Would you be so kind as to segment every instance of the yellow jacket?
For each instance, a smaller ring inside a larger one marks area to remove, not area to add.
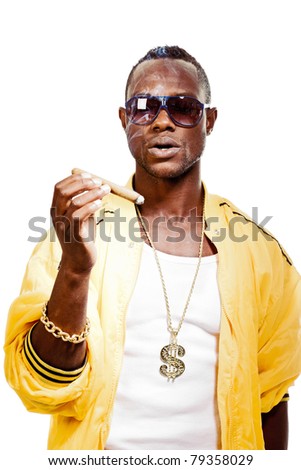
[[[301,296],[301,279],[287,255],[276,240],[251,221],[227,200],[215,195],[206,194],[206,234],[216,245],[218,252],[218,280],[222,305],[217,393],[223,449],[264,449],[261,425],[261,413],[270,411],[282,398],[301,371],[300,326]],[[88,305],[88,313],[91,323],[91,333],[88,339],[88,361],[83,371],[77,379],[68,385],[56,385],[41,378],[24,360],[24,339],[32,325],[39,320],[44,302],[49,299],[61,256],[61,250],[53,231],[49,232],[47,238],[36,246],[27,267],[19,297],[12,304],[8,317],[5,347],[5,370],[7,379],[29,411],[52,415],[48,445],[49,449],[104,449],[110,427],[110,419],[122,363],[127,308],[136,282],[143,243],[133,240],[133,220],[136,216],[134,205],[118,196],[108,195],[105,199],[97,234],[98,258],[91,277]],[[118,225],[114,217],[125,217]]]

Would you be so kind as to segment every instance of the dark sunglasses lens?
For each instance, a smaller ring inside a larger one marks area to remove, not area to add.
[[[126,111],[127,115],[131,122],[141,125],[147,124],[150,121],[155,117],[160,107],[161,103],[159,100],[153,97],[134,97],[128,101],[126,107]]]
[[[193,98],[187,97],[170,97],[167,103],[167,107],[170,114],[175,121],[181,125],[190,127],[196,125],[200,119],[202,112],[202,107],[201,103],[197,100]]]

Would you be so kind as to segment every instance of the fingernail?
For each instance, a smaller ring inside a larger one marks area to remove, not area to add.
[[[101,186],[101,188],[106,194],[110,192],[111,190],[110,186],[107,184],[105,184]]]
[[[97,207],[101,206],[102,202],[102,200],[98,199],[94,201],[93,204],[97,206]]]
[[[84,172],[82,173],[81,174],[82,178],[91,178],[92,175],[90,173]]]
[[[101,186],[102,182],[102,180],[100,178],[94,177],[93,176],[92,180],[95,185]]]

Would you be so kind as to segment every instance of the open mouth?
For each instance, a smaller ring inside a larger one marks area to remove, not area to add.
[[[174,156],[179,152],[180,148],[180,147],[172,145],[173,144],[156,144],[151,147],[148,150],[151,155],[158,158],[170,158]]]
[[[161,149],[165,150],[163,149],[177,148],[170,144],[158,144],[153,147],[154,148]]]
[[[158,158],[170,158],[177,154],[180,150],[180,146],[176,140],[171,137],[167,136],[157,136],[149,141],[148,150],[151,155]]]

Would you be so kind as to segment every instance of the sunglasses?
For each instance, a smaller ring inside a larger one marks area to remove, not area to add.
[[[205,105],[195,98],[188,96],[158,96],[141,95],[130,98],[125,104],[126,113],[128,118],[133,124],[140,125],[149,125],[156,119],[161,109],[165,109],[173,123],[179,126],[186,127],[194,127],[199,123],[202,118]]]

